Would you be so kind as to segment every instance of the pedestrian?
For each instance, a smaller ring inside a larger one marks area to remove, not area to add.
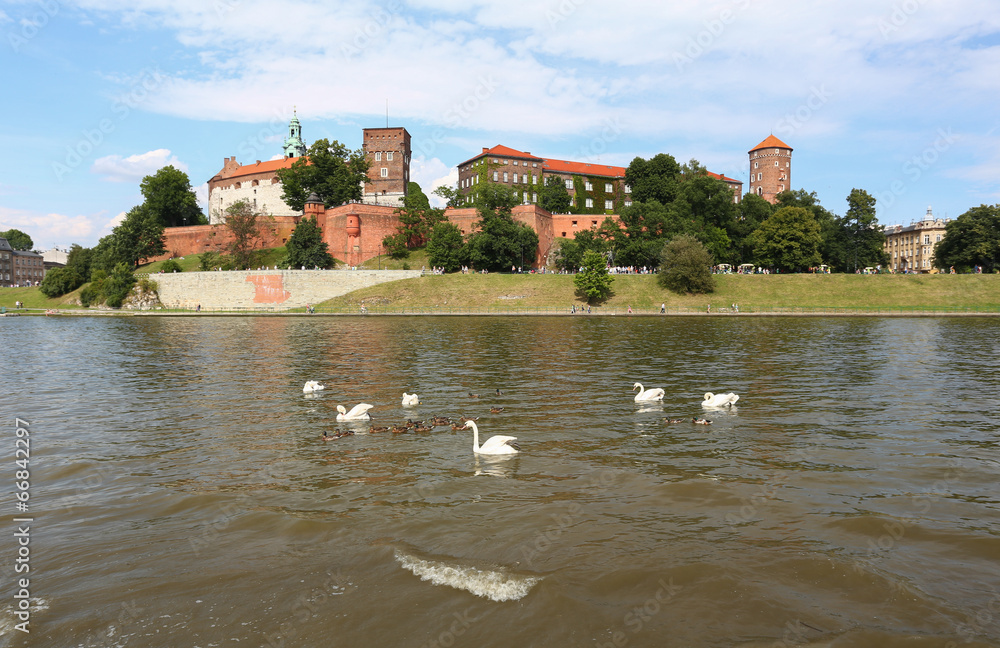
[[[661,314],[665,314],[665,303],[661,303],[660,315]]]
[[[710,313],[711,312],[711,308],[710,303],[707,308],[707,313]]]
[[[196,307],[196,312],[200,312],[201,308],[200,304],[197,304]]]
[[[627,309],[627,313],[630,314],[632,314],[632,310],[630,305],[628,305]]]

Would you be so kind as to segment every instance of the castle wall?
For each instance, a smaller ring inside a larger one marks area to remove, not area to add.
[[[421,271],[357,270],[292,270],[266,271],[227,271],[156,274],[150,277],[157,282],[160,300],[165,307],[194,309],[199,305],[205,309],[285,310],[318,303],[363,288],[391,281],[418,279],[421,275]]]
[[[150,260],[154,261],[211,251],[224,252],[226,247],[232,243],[233,237],[225,225],[193,226],[168,228],[164,230],[166,253]],[[265,248],[282,246],[287,242],[300,217],[283,216],[277,217],[263,229],[264,239],[261,247]]]
[[[223,180],[210,187],[209,200],[210,224],[223,224],[226,209],[240,200],[246,200],[257,210],[275,216],[296,216],[301,215],[288,206],[282,198],[283,188],[273,171],[264,173],[241,176],[237,178]]]

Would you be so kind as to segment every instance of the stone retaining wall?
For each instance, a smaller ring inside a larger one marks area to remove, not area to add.
[[[421,271],[377,270],[257,270],[253,271],[226,271],[171,273],[148,275],[159,284],[158,295],[165,308],[194,308],[199,305],[205,309],[253,309],[282,310],[314,304],[363,288],[382,283],[421,277]]]

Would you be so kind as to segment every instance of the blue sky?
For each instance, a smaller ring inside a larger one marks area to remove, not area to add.
[[[226,0],[38,0],[0,3],[0,59],[4,91],[0,109],[0,230],[15,227],[29,233],[39,249],[95,244],[126,210],[141,202],[140,179],[169,163],[187,172],[204,203],[206,183],[232,154],[243,164],[278,156],[295,105],[307,143],[324,136],[360,149],[362,128],[385,126],[387,100],[390,125],[407,127],[414,146],[413,175],[426,191],[457,179],[456,165],[487,147],[502,144],[541,156],[626,166],[634,157],[670,153],[682,162],[695,157],[710,169],[747,182],[747,151],[772,133],[793,147],[792,186],[816,192],[824,206],[842,215],[851,188],[863,188],[877,197],[880,223],[909,224],[932,206],[936,215],[954,218],[975,205],[1000,203],[1000,5],[993,0],[925,0],[810,2],[774,0],[596,2],[592,0],[354,0],[350,2]]]

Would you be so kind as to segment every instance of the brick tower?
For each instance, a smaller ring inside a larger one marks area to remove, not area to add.
[[[368,128],[363,130],[363,147],[366,157],[369,162],[368,181],[364,186],[364,203],[401,206],[406,195],[409,181],[409,167],[411,154],[409,134],[405,128]]]
[[[772,204],[776,203],[776,194],[791,189],[790,178],[792,148],[771,134],[758,145],[749,151],[750,173],[749,192],[763,198]]]

